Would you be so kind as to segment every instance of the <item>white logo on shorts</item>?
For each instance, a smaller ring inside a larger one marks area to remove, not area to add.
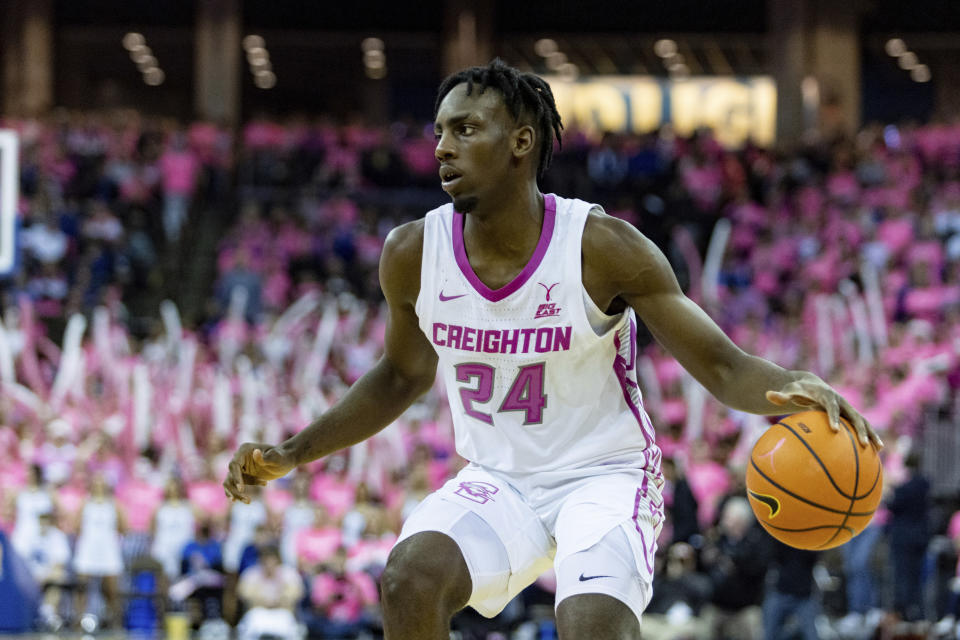
[[[493,500],[493,495],[499,492],[499,488],[490,483],[479,481],[469,481],[459,483],[459,489],[455,491],[455,494],[472,501],[483,504]]]

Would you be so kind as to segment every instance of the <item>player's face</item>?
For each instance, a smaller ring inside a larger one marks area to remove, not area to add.
[[[511,168],[511,136],[513,121],[498,90],[490,89],[481,94],[475,89],[471,95],[466,95],[467,84],[463,83],[453,88],[442,100],[435,123],[435,133],[437,137],[436,157],[440,163],[441,187],[451,196],[456,210],[462,213],[469,213],[485,195],[502,188]]]

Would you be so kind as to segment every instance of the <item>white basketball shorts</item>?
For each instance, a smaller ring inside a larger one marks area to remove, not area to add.
[[[471,464],[417,506],[405,523],[397,543],[423,531],[437,531],[449,536],[458,544],[472,578],[472,593],[468,604],[487,618],[499,614],[510,600],[553,565],[557,576],[556,606],[570,596],[589,593],[607,594],[626,604],[639,618],[650,600],[657,538],[662,525],[663,501],[651,478],[641,470],[627,470],[573,479],[544,488],[526,487],[523,492],[501,473]]]

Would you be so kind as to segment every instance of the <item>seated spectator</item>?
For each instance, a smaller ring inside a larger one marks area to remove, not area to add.
[[[790,620],[805,640],[818,640],[819,636],[816,624],[820,612],[814,589],[813,569],[818,557],[816,552],[797,549],[775,540],[771,542],[773,549],[773,562],[770,569],[773,575],[769,583],[763,603],[764,640],[777,640],[796,637],[790,625]]]
[[[342,532],[331,520],[325,508],[318,504],[314,511],[314,522],[312,527],[301,529],[297,535],[295,544],[297,564],[301,571],[308,573],[313,572],[317,566],[330,559],[342,542]]]
[[[702,615],[711,598],[712,588],[709,577],[696,571],[696,556],[693,546],[679,541],[670,546],[667,552],[666,565],[654,578],[652,599],[644,613],[643,630],[645,638],[663,640],[686,638],[706,639],[711,637],[709,624]]]
[[[43,600],[40,610],[40,616],[45,626],[52,631],[59,630],[63,623],[59,613],[62,590],[69,582],[69,567],[71,552],[67,535],[53,524],[52,513],[48,511],[38,515],[38,530],[30,540],[28,546],[22,552],[31,573],[43,592]]]
[[[296,543],[299,532],[310,527],[314,521],[314,506],[309,497],[310,475],[304,472],[298,472],[292,483],[292,504],[283,510],[281,534],[281,554],[285,564],[296,567],[297,563]]]
[[[701,557],[702,564],[710,579],[713,593],[712,602],[718,610],[713,626],[716,637],[760,638],[761,619],[760,603],[770,554],[769,550],[770,538],[756,523],[748,501],[741,497],[732,497],[727,500],[723,508],[718,526],[707,534]]]
[[[352,638],[370,625],[375,618],[373,610],[378,603],[378,594],[376,585],[370,575],[363,571],[347,571],[347,552],[343,547],[339,547],[331,560],[322,567],[321,572],[312,580],[310,592],[310,629],[325,638]]]
[[[183,550],[181,562],[181,579],[170,587],[169,596],[175,603],[186,603],[194,627],[198,626],[203,620],[219,618],[221,613],[220,601],[223,593],[224,579],[221,544],[211,537],[210,522],[204,521],[198,525],[196,538],[188,543]]]
[[[258,640],[267,636],[284,640],[298,640],[303,637],[303,632],[294,615],[294,610],[304,593],[303,583],[297,571],[281,563],[279,551],[276,546],[269,545],[261,551],[258,562],[241,574],[238,589],[238,595],[246,611],[238,625],[238,640]]]
[[[249,568],[257,564],[261,553],[264,548],[275,543],[269,527],[265,523],[261,523],[255,530],[253,539],[242,550],[237,572],[241,576]]]

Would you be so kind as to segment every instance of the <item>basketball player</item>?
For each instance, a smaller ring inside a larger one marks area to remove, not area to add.
[[[380,282],[390,310],[383,357],[327,413],[281,445],[243,444],[233,458],[223,485],[230,499],[247,501],[245,486],[281,477],[295,467],[359,442],[383,429],[433,384],[439,364],[453,413],[457,450],[470,464],[417,507],[406,522],[382,577],[384,625],[388,640],[446,640],[452,614],[468,605],[491,618],[551,564],[557,573],[557,625],[562,639],[640,637],[640,615],[650,599],[656,541],[662,521],[660,456],[651,423],[643,408],[635,374],[635,312],[668,351],[719,400],[736,409],[759,414],[781,414],[821,406],[837,428],[841,414],[855,424],[862,446],[881,443],[862,416],[821,379],[811,373],[787,370],[741,351],[696,304],[684,296],[662,252],[632,226],[607,215],[596,205],[539,192],[537,182],[551,160],[553,139],[563,127],[548,84],[497,61],[448,76],[439,89],[435,122],[440,179],[452,202],[392,231],[386,241],[380,264]]]

